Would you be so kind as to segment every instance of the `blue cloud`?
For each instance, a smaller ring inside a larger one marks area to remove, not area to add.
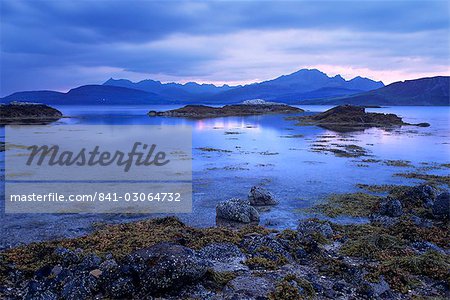
[[[330,71],[348,68],[356,72],[367,72],[366,76],[393,71],[392,79],[402,76],[444,72],[442,68],[448,65],[449,53],[449,1],[257,1],[228,2],[168,1],[32,1],[2,0],[1,5],[1,51],[0,62],[2,67],[1,96],[17,90],[34,89],[61,89],[78,84],[86,77],[85,83],[100,82],[109,77],[111,72],[118,76],[159,77],[154,79],[181,80],[196,79],[206,81],[230,81],[243,82],[258,79],[266,79],[297,68],[322,65]]]

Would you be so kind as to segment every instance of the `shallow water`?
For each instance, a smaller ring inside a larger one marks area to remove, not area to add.
[[[428,122],[432,125],[427,128],[408,126],[387,131],[375,128],[349,133],[340,133],[314,126],[295,126],[295,121],[285,120],[285,115],[273,115],[193,120],[145,116],[149,110],[166,110],[177,106],[159,106],[95,107],[64,106],[56,107],[69,117],[56,122],[52,126],[63,126],[67,124],[139,124],[190,125],[193,129],[193,213],[177,215],[184,221],[193,226],[211,226],[216,224],[215,209],[217,202],[233,197],[246,197],[252,185],[263,185],[275,194],[281,204],[261,212],[261,224],[277,228],[295,227],[299,219],[309,216],[302,210],[322,200],[329,194],[358,191],[356,183],[377,184],[413,184],[419,181],[392,175],[412,171],[434,174],[449,174],[449,169],[419,169],[429,166],[422,163],[437,165],[450,162],[450,107],[389,107],[367,110],[375,112],[396,113],[410,123]],[[92,222],[122,222],[149,216],[99,215],[2,215],[2,247],[19,243],[84,234],[90,230]],[[341,145],[356,145],[364,148],[369,156],[357,157],[337,157],[331,152],[312,152],[312,144],[337,147]],[[386,165],[383,160],[409,160],[414,167],[398,167]],[[331,106],[299,106],[309,113],[324,111]],[[232,152],[201,151],[204,146]],[[364,219],[342,218],[341,222],[364,222]],[[364,163],[362,159],[374,159],[382,161],[375,163]],[[2,152],[1,161],[5,160]]]

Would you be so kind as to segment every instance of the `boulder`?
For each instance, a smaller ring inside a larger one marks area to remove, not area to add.
[[[250,191],[248,195],[248,198],[250,202],[250,205],[255,206],[260,206],[275,205],[279,202],[275,200],[273,195],[268,191],[262,187],[260,186],[253,186]]]
[[[198,253],[201,258],[206,260],[211,268],[216,272],[232,272],[244,270],[248,270],[248,267],[241,263],[247,258],[236,245],[229,243],[214,243],[208,245],[201,249]]]
[[[78,263],[80,262],[80,255],[76,252],[66,248],[60,247],[59,247],[54,250],[53,254],[59,262],[61,265],[66,266]]]
[[[387,197],[381,201],[379,209],[379,214],[382,215],[390,217],[398,217],[402,215],[403,213],[403,209],[402,205],[400,201],[389,196]]]
[[[297,231],[300,238],[301,238],[316,234],[319,234],[326,238],[330,238],[333,236],[334,232],[329,223],[325,221],[320,221],[316,219],[307,219],[309,220],[304,220],[300,222],[297,228]]]
[[[232,198],[232,199],[225,201],[219,203],[216,207],[216,215],[218,218],[227,219],[225,220],[240,222],[245,223],[249,223],[253,221],[259,221],[259,213],[254,207],[250,206],[250,202],[248,200],[244,200],[236,198]]]
[[[229,282],[228,283],[223,290],[223,299],[267,299],[270,292],[274,291],[275,287],[274,283],[267,279],[262,277],[248,276],[245,275],[237,277]]]
[[[141,292],[151,295],[163,291],[177,289],[184,285],[197,281],[204,276],[207,270],[207,265],[206,261],[198,256],[192,249],[173,243],[160,243],[149,247],[136,251],[128,256],[126,260],[132,272],[139,280]]]
[[[280,258],[284,258],[288,261],[292,261],[292,257],[289,252],[287,248],[279,241],[275,237],[271,236],[254,235],[250,235],[245,237],[241,243],[241,248],[245,249],[245,252],[254,257],[261,257],[273,261],[279,261]]]
[[[430,208],[433,204],[434,200],[435,200],[438,193],[437,189],[432,186],[425,184],[415,186],[405,193],[405,196],[401,199],[407,207],[408,204],[417,204],[422,205],[427,208]]]
[[[439,195],[434,202],[432,206],[432,212],[434,217],[438,219],[450,219],[450,195],[448,192],[444,192]]]

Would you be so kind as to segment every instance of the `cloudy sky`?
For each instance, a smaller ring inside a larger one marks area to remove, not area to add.
[[[84,84],[99,84],[111,77],[135,80],[150,79],[181,82],[190,81],[239,84],[269,79],[304,68],[317,68],[330,75],[340,74],[348,80],[358,75],[388,82],[429,76],[450,74],[450,10],[449,1],[300,1],[223,1],[219,2],[173,1],[44,1],[1,0],[1,51],[0,55],[1,97],[16,91],[49,89],[63,91]]]

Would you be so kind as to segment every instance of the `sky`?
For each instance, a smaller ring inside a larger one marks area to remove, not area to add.
[[[305,68],[316,68],[332,76],[340,74],[347,79],[360,76],[382,81],[386,84],[402,80],[441,75],[450,75],[450,1],[263,1],[120,1],[116,0],[78,1],[61,0],[43,1],[0,0],[0,96],[26,90],[52,90],[65,91],[84,84],[100,84],[110,78],[124,78],[136,81],[147,79],[183,83],[191,81],[220,84],[243,84],[267,80]]]

